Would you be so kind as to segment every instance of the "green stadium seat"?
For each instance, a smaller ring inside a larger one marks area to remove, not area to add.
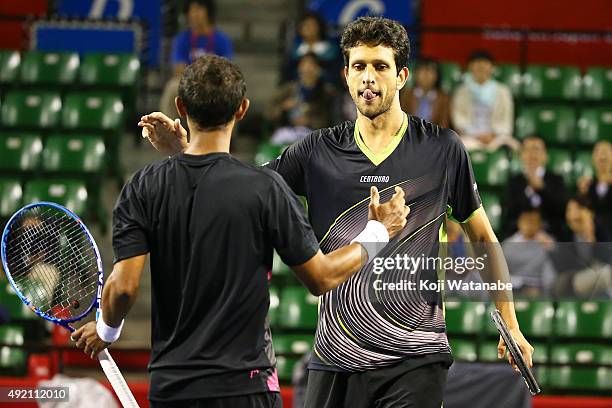
[[[269,324],[273,327],[277,325],[278,317],[278,311],[280,303],[279,291],[277,287],[271,286],[269,290],[270,296],[270,302],[268,314]]]
[[[84,174],[89,173],[98,173],[102,170],[104,163],[105,146],[101,137],[89,136],[53,135],[48,137],[45,146],[43,153],[43,168],[45,172],[78,173]]]
[[[52,52],[30,51],[24,53],[21,65],[21,82],[25,84],[62,86],[63,85],[71,85],[76,81],[79,67],[79,57],[77,53],[71,52]]]
[[[15,128],[27,128],[46,129],[55,127],[59,123],[60,111],[62,107],[62,103],[59,94],[50,92],[22,91],[9,91],[5,96],[2,106],[2,123],[4,127]]]
[[[276,159],[284,150],[288,146],[284,145],[275,145],[268,142],[262,142],[258,147],[257,151],[255,155],[255,165],[262,165],[266,163]]]
[[[2,178],[0,181],[0,219],[7,219],[22,206],[22,197],[23,193],[21,185],[19,181],[15,179],[10,179]]]
[[[612,100],[612,68],[608,67],[589,67],[583,79],[584,95],[585,99],[597,101],[606,100]]]
[[[476,345],[475,341],[469,340],[456,339],[450,338],[449,343],[451,347],[453,358],[457,360],[462,361],[475,362],[478,358],[477,352]]]
[[[564,364],[560,366],[549,367],[550,385],[556,388],[577,389],[583,390],[598,391],[608,390],[612,389],[612,348],[608,345],[588,344],[553,345],[551,355],[551,362],[557,364]]]
[[[276,356],[276,365],[279,381],[286,383],[290,383],[292,379],[293,371],[294,367],[299,360],[298,358],[294,358],[282,356]]]
[[[506,185],[508,179],[510,162],[506,153],[503,149],[493,152],[477,151],[473,151],[470,153],[470,157],[475,177],[477,182],[480,187],[501,187]]]
[[[0,343],[7,345],[23,345],[24,341],[24,330],[22,327],[15,325],[2,325],[0,328]]]
[[[85,215],[87,211],[88,193],[84,182],[73,180],[32,180],[26,183],[23,200],[25,205],[33,202],[50,201],[63,205],[72,211],[81,216]]]
[[[0,172],[7,173],[15,173],[34,172],[39,166],[43,145],[40,135],[34,134],[5,134],[0,137]]]
[[[3,282],[0,286],[0,306],[4,307],[9,313],[11,320],[23,321],[24,320],[36,320],[38,319],[37,315],[33,312],[23,303],[9,283]]]
[[[552,346],[551,358],[551,362],[558,364],[575,364],[608,365],[612,365],[612,346],[608,345],[594,344],[558,344]]]
[[[21,58],[19,51],[3,50],[0,53],[0,85],[13,84],[18,79],[19,69]]]
[[[537,301],[515,300],[515,309],[521,330],[524,335],[530,337],[547,337],[552,334],[553,321],[554,315],[554,308],[551,301]]]
[[[578,120],[578,124],[577,141],[584,145],[592,145],[601,140],[607,140],[612,142],[612,107],[606,108],[593,108],[585,109],[582,111]]]
[[[483,328],[483,319],[486,307],[481,301],[463,301],[452,299],[444,301],[445,309],[445,316],[447,331],[450,334],[458,334],[462,335],[477,334],[481,332]]]
[[[80,82],[85,85],[105,87],[111,86],[120,87],[132,87],[136,85],[139,79],[140,73],[140,62],[137,56],[133,54],[119,54],[97,53],[86,54],[83,59],[80,70]]]
[[[27,355],[24,350],[12,347],[4,346],[0,348],[0,376],[24,376],[27,371]]]
[[[463,74],[461,68],[458,64],[451,62],[447,62],[445,63],[440,63],[439,68],[441,77],[440,80],[440,86],[443,91],[450,94],[463,80]]]
[[[515,64],[501,64],[496,66],[494,76],[499,82],[503,83],[508,86],[512,93],[514,97],[520,97],[522,92],[522,78],[521,71],[519,66]]]
[[[318,299],[309,293],[304,287],[298,286],[290,286],[283,289],[281,293],[281,301],[278,320],[279,326],[288,329],[294,329],[313,330],[316,328],[318,316]]]
[[[273,336],[273,344],[275,352],[279,355],[302,355],[311,351],[314,339],[313,335],[293,334],[278,334]]]
[[[571,187],[574,185],[573,170],[573,161],[569,150],[557,149],[548,149],[548,155],[547,168],[564,178],[567,187]]]
[[[581,75],[579,67],[569,67],[533,65],[527,67],[523,77],[523,96],[530,99],[552,99],[575,100],[580,97],[581,89]]]
[[[592,155],[591,151],[578,151],[575,153],[575,157],[573,165],[573,176],[576,182],[581,176],[594,177],[594,171],[592,163]]]
[[[62,126],[66,129],[102,131],[117,131],[122,128],[124,119],[123,110],[123,104],[120,97],[116,94],[89,92],[84,93],[71,93],[66,96],[64,106],[62,113]]]
[[[588,391],[597,391],[608,392],[612,387],[612,368],[608,367],[600,367],[596,368],[592,367],[561,366],[559,367],[548,367],[548,385],[553,388],[560,389]]]
[[[499,231],[501,227],[502,213],[501,201],[498,195],[488,192],[481,192],[480,194],[483,206],[484,209],[487,215],[492,227],[495,231]]]
[[[612,339],[612,302],[606,301],[559,301],[555,315],[555,332],[558,337],[565,338],[590,338],[599,340]]]
[[[573,142],[576,124],[576,116],[573,108],[565,106],[532,106],[521,108],[515,122],[515,132],[519,140],[531,135],[537,135],[543,138],[547,145],[571,145]]]

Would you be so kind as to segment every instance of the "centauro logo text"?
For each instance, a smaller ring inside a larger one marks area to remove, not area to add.
[[[362,183],[385,183],[389,182],[389,176],[361,176],[360,181]]]

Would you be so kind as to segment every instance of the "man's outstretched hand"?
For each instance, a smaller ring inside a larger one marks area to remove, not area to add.
[[[142,116],[138,126],[142,127],[142,137],[147,138],[156,149],[162,154],[170,156],[184,151],[188,147],[187,136],[187,132],[182,126],[179,119],[173,120],[161,112],[154,112],[150,114]]]
[[[370,220],[375,220],[381,222],[387,229],[390,238],[392,238],[402,230],[406,224],[410,209],[406,204],[404,190],[396,185],[394,194],[390,200],[384,204],[380,204],[380,198],[378,190],[375,186],[371,186],[371,191],[368,218]]]

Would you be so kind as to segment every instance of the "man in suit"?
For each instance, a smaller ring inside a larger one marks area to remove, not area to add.
[[[505,203],[504,208],[506,212],[505,221],[506,221],[505,230],[506,236],[516,232],[517,219],[520,213],[526,210],[533,209],[539,210],[542,216],[546,230],[557,238],[561,238],[567,195],[563,178],[546,169],[547,153],[544,141],[536,136],[530,136],[523,140],[521,147],[522,172],[510,178],[507,186]]]

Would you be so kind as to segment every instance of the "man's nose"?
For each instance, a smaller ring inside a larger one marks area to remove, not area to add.
[[[364,71],[362,79],[363,84],[366,85],[374,84],[375,82],[374,73],[372,69],[370,68],[366,68]]]

